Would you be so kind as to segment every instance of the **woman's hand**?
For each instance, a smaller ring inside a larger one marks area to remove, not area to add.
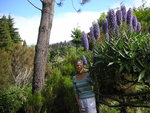
[[[83,109],[81,105],[79,105],[79,112],[82,113],[83,113],[82,110]]]

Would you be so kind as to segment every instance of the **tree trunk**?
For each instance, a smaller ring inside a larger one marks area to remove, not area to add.
[[[42,2],[42,12],[40,25],[39,30],[37,44],[35,50],[36,48],[35,52],[34,65],[34,69],[32,85],[32,93],[35,94],[39,93],[42,89],[44,82],[45,72],[47,59],[48,51],[49,41],[51,30],[53,18],[54,12],[54,8],[55,0],[41,0]]]

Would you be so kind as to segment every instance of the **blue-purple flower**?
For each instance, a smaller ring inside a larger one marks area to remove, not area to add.
[[[105,33],[106,40],[109,40],[108,27],[108,23],[107,19],[103,19],[102,22],[102,28],[104,35]]]
[[[82,56],[82,60],[84,65],[87,65],[88,64],[87,60],[85,56]]]
[[[123,4],[121,7],[122,15],[122,20],[125,21],[126,21],[126,14],[127,16],[126,12],[126,8]]]
[[[137,28],[137,20],[136,16],[133,16],[132,21],[133,29],[136,30]]]
[[[119,35],[120,32],[119,27],[120,26],[116,25],[115,30],[115,35]]]
[[[110,9],[107,14],[108,22],[109,26],[111,30],[114,30],[116,26],[116,18],[115,13],[113,9]]]
[[[121,10],[117,10],[116,13],[116,18],[117,24],[119,27],[122,23],[122,11]]]
[[[130,24],[128,25],[132,24],[132,15],[133,17],[132,13],[132,9],[130,7],[127,13],[127,24]]]
[[[107,19],[103,19],[102,22],[102,29],[104,34],[108,33],[108,23]]]
[[[100,31],[99,24],[97,22],[93,22],[93,28],[94,36],[96,40],[99,38],[100,38]]]
[[[139,22],[137,22],[137,29],[136,27],[137,32],[140,32],[141,28],[141,23]]]
[[[109,40],[109,34],[107,33],[105,34],[106,40],[110,41]]]
[[[93,27],[90,27],[90,31],[89,34],[91,39],[95,40]]]
[[[87,36],[87,34],[85,34],[84,30],[82,33],[82,44],[86,51],[87,50],[89,49],[89,44]]]

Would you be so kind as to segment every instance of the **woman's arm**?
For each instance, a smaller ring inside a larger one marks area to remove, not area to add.
[[[77,94],[75,94],[75,97],[77,102],[79,106],[81,105]]]
[[[79,107],[79,112],[81,113],[81,103],[80,102],[77,94],[75,94],[75,97]]]

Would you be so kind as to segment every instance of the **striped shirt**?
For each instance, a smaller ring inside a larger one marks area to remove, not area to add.
[[[91,86],[93,82],[90,76],[89,77],[89,73],[84,73],[87,74],[83,80],[77,80],[77,77],[75,76],[73,77],[74,91],[79,97],[79,99],[83,99],[88,98],[95,97],[95,95],[93,91],[92,90]]]

